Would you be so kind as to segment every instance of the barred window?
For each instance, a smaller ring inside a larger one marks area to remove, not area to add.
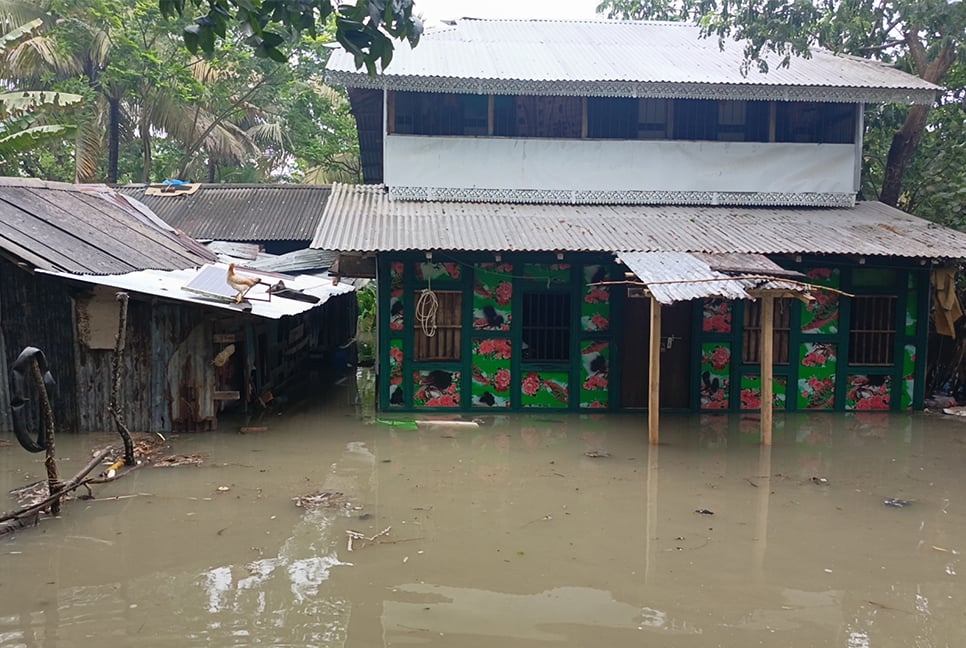
[[[421,324],[418,316],[414,338],[414,360],[419,361],[457,361],[461,359],[462,333],[462,293],[458,291],[433,291],[437,301],[437,305],[434,318],[428,311],[429,305],[424,302],[425,308],[417,308],[417,315],[421,312],[426,312],[426,325]]]
[[[850,365],[881,366],[893,365],[895,353],[897,297],[888,295],[859,295],[852,299],[850,334],[849,361]]]
[[[761,336],[762,300],[745,301],[744,314],[743,343],[742,361],[746,364],[760,364]],[[789,364],[789,352],[791,299],[786,298],[774,299],[773,334],[773,364],[785,365]]]
[[[524,346],[523,356],[526,361],[543,362],[563,362],[569,360],[570,354],[571,321],[570,314],[570,295],[565,293],[530,292],[523,294],[522,329]]]

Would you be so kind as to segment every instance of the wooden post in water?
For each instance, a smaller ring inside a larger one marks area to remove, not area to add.
[[[661,303],[652,296],[650,302],[650,335],[649,368],[648,422],[649,441],[650,445],[657,445],[659,441],[660,374],[661,356]]]
[[[772,445],[773,415],[773,363],[774,351],[773,347],[774,315],[774,295],[766,293],[762,296],[761,327],[760,377],[761,383],[760,393],[761,401],[760,409],[761,443],[767,446]]]
[[[55,422],[48,392],[47,392],[43,374],[36,355],[31,360],[33,377],[38,391],[44,428],[44,444],[46,452],[45,465],[48,478],[48,491],[50,496],[54,496],[62,489],[57,468],[55,452]],[[51,502],[50,511],[52,515],[60,515],[61,498],[57,497]]]
[[[647,475],[646,480],[645,548],[645,560],[644,585],[648,585],[655,556],[656,544],[652,541],[657,539],[658,531],[658,479],[659,457],[659,445],[653,445],[648,451]]]

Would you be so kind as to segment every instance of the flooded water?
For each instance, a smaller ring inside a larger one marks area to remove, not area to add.
[[[219,432],[170,438],[172,452],[204,454],[204,465],[141,469],[116,482],[96,487],[96,499],[68,501],[61,516],[0,540],[0,646],[403,646],[638,646],[933,647],[966,645],[966,513],[961,477],[966,463],[966,420],[932,415],[777,415],[774,447],[759,448],[754,417],[663,416],[660,447],[648,448],[645,416],[536,415],[489,418],[481,428],[386,426],[360,411],[348,386],[319,401],[264,418],[264,432],[240,434],[236,423],[225,422]],[[0,448],[0,487],[5,491],[43,477],[43,460],[14,444]],[[57,442],[62,477],[75,473],[99,444],[92,437],[60,437]],[[321,492],[334,493],[322,509],[298,508],[292,498]],[[360,533],[349,552],[347,530]]]

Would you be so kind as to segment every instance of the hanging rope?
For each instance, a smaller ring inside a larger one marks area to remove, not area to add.
[[[421,291],[415,307],[415,316],[417,324],[420,328],[426,337],[433,337],[437,329],[437,321],[436,319],[439,306],[438,298],[432,290],[430,282],[427,288]]]

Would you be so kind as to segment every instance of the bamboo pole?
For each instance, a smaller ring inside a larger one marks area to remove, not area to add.
[[[768,446],[772,445],[773,413],[773,367],[774,295],[766,294],[762,298],[760,373],[761,386],[760,390],[761,400],[760,410],[761,444]]]
[[[650,302],[651,309],[650,316],[649,384],[648,407],[648,428],[650,445],[657,445],[659,441],[660,376],[661,352],[661,303],[652,296]]]

